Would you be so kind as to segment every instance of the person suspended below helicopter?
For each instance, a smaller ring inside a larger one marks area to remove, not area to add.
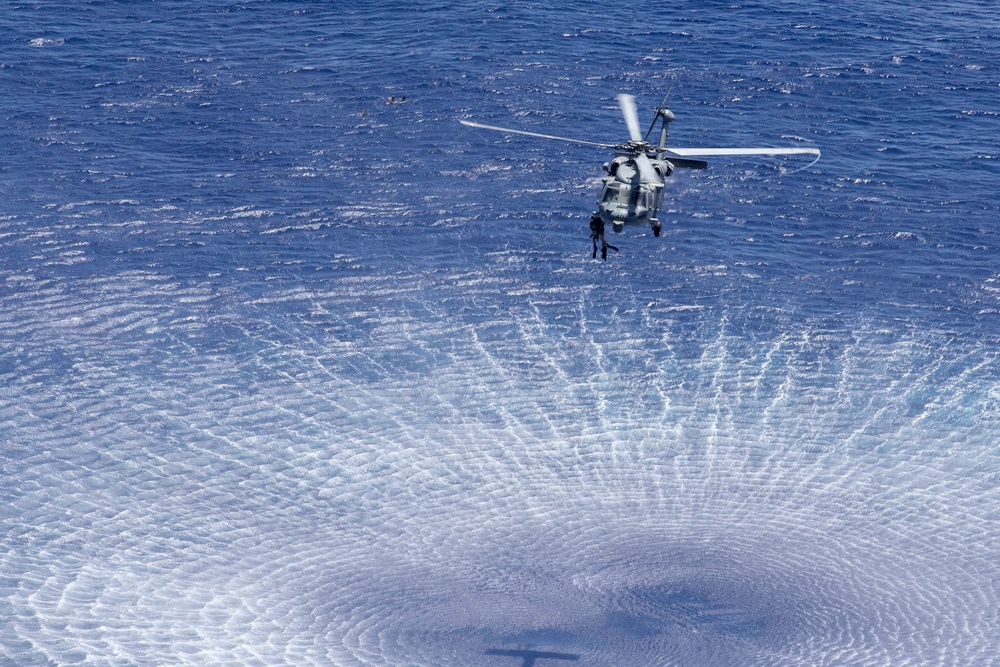
[[[596,260],[597,252],[597,245],[599,240],[601,244],[601,253],[602,259],[606,260],[608,247],[618,253],[619,248],[609,244],[606,241],[604,232],[605,228],[605,224],[602,218],[597,213],[593,213],[590,222],[591,237],[593,246],[593,252],[592,257]]]

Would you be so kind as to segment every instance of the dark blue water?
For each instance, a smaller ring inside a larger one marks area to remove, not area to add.
[[[677,4],[642,8],[601,4],[257,2],[6,2],[0,15],[0,593],[0,662],[19,665],[518,665],[517,651],[576,655],[578,665],[997,665],[1000,350],[998,231],[1000,21],[985,1],[918,6],[890,1],[850,8],[810,2]],[[627,138],[615,95],[636,94],[642,125],[669,91],[672,146],[819,146],[822,160],[715,158],[706,172],[679,171],[668,181],[663,236],[628,228],[606,263],[591,260],[587,226],[607,154],[595,149],[474,130],[459,118],[600,142]]]

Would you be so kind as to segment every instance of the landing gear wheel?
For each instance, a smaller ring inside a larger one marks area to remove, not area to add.
[[[652,227],[653,233],[655,237],[659,237],[661,232],[662,227],[660,222],[656,220],[652,220]]]
[[[623,231],[624,225],[625,224],[613,223],[612,228],[615,233],[620,233]]]

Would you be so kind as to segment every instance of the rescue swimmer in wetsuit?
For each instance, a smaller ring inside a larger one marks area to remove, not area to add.
[[[601,253],[602,259],[607,260],[607,249],[610,248],[618,253],[618,248],[607,243],[604,235],[605,225],[604,220],[596,213],[591,216],[590,223],[591,236],[593,247],[593,252],[592,257],[596,260],[597,252],[597,245],[599,240],[601,244]]]

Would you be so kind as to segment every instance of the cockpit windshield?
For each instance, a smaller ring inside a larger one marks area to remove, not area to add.
[[[602,203],[609,203],[617,199],[619,192],[619,183],[609,183],[604,190],[602,198]]]
[[[602,194],[601,202],[607,204],[616,202],[622,206],[629,206],[629,198],[634,189],[627,186],[622,187],[622,184],[612,182],[606,186]]]

